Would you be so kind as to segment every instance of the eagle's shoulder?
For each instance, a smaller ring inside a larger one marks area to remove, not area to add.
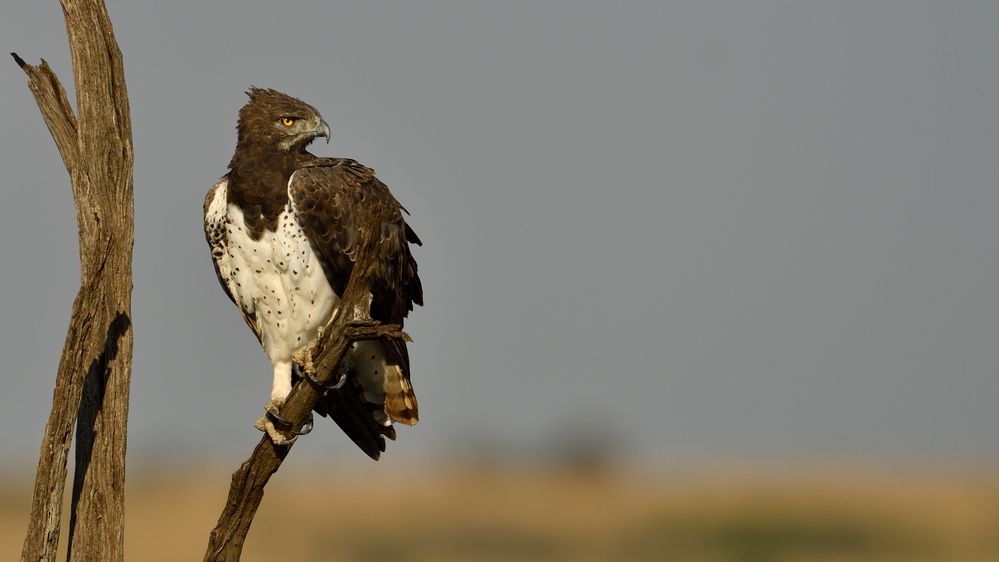
[[[344,173],[352,175],[360,179],[374,178],[374,171],[370,168],[352,159],[344,158],[321,157],[315,158],[301,166],[298,170],[318,168],[330,168],[333,173]]]
[[[321,220],[328,225],[334,222],[355,231],[363,229],[379,230],[385,224],[403,224],[403,207],[394,197],[387,186],[376,177],[374,170],[352,159],[340,158],[318,158],[293,172],[289,182],[289,196],[301,218],[314,221]]]
[[[373,170],[353,160],[337,158],[319,158],[297,169],[292,175],[289,181],[289,195],[294,204],[307,203],[306,208],[312,208],[308,204],[315,198],[337,198],[337,205],[348,205],[363,212],[365,216],[370,216],[375,209],[372,205],[376,199],[388,194],[387,188],[377,179]],[[355,220],[363,217],[354,215]],[[304,210],[300,204],[299,211]]]

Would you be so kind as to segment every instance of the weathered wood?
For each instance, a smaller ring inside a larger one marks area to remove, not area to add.
[[[15,53],[11,53],[15,61],[29,77],[28,86],[35,98],[68,172],[72,174],[71,166],[78,161],[77,126],[76,119],[64,88],[46,61],[42,59],[40,65],[36,67],[28,64]]]
[[[292,445],[277,446],[265,435],[256,446],[250,456],[233,475],[227,501],[215,528],[211,532],[204,560],[208,562],[234,562],[239,560],[244,542],[256,511],[263,497],[265,485],[282,464]],[[410,341],[399,325],[354,324],[348,314],[338,313],[324,329],[319,340],[303,363],[308,372],[322,383],[330,383],[337,372],[336,367],[353,341],[386,337],[400,338]],[[314,385],[303,379],[293,388],[279,414],[292,424],[289,436],[299,431],[321,395]],[[373,263],[371,250],[361,251],[338,309],[342,311],[355,310],[358,305],[368,302],[368,289]]]
[[[122,561],[125,448],[132,352],[131,310],[133,223],[133,161],[130,117],[121,56],[102,0],[62,0],[75,80],[77,103],[76,116],[57,77],[44,61],[37,67],[12,54],[29,79],[28,83],[68,171],[78,217],[81,287],[74,301],[70,322],[57,373],[52,408],[42,443],[33,496],[31,516],[22,552],[22,561],[53,561],[58,547],[61,510],[74,420],[78,423],[76,460],[69,540],[69,560]]]

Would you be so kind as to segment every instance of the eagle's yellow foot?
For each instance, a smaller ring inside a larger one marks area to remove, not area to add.
[[[264,406],[265,414],[254,423],[256,429],[266,433],[275,444],[281,446],[293,444],[300,435],[305,435],[311,432],[313,428],[313,417],[311,413],[298,432],[291,432],[292,423],[281,417],[278,412],[284,401],[272,400]]]
[[[275,445],[284,446],[293,444],[297,439],[299,435],[294,435],[290,436],[275,427],[272,421],[265,415],[258,419],[254,426],[259,430],[265,432]]]

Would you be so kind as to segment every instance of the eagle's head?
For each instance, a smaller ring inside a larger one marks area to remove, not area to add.
[[[247,91],[250,101],[240,109],[238,124],[238,144],[243,146],[254,145],[271,148],[285,152],[301,151],[317,137],[325,137],[329,143],[331,133],[330,128],[314,107],[298,99],[275,90],[252,87]]]

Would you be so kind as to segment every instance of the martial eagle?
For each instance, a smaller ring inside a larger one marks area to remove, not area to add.
[[[318,332],[336,313],[359,249],[371,237],[377,240],[377,268],[370,289],[369,317],[382,323],[401,324],[416,303],[422,305],[422,287],[409,245],[422,243],[404,219],[402,206],[370,169],[348,158],[320,158],[305,150],[316,137],[330,139],[331,129],[313,106],[276,90],[250,87],[248,103],[239,110],[237,145],[226,175],[208,191],[204,207],[205,232],[219,282],[261,344],[273,366],[273,387],[257,428],[267,432],[276,443],[288,443],[273,426],[284,424],[277,411],[304,372],[294,359],[295,352],[317,339]],[[326,390],[314,410],[331,417],[363,451],[376,460],[385,448],[384,435],[395,440],[394,421],[413,426],[418,420],[417,402],[410,382],[408,351],[405,342],[397,340],[372,340],[353,343],[333,378],[341,384]]]

